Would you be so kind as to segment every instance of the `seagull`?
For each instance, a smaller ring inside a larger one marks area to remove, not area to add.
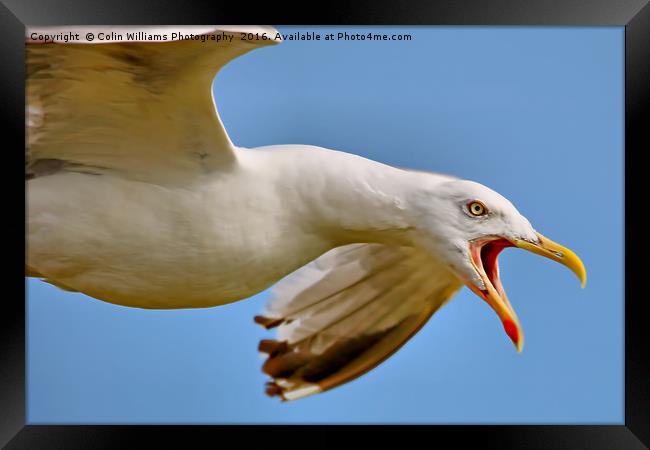
[[[349,153],[307,145],[270,145],[249,150],[232,144],[210,95],[215,74],[228,62],[256,48],[277,45],[283,38],[274,28],[241,26],[127,27],[34,27],[27,30],[26,170],[27,212],[26,275],[106,302],[129,307],[157,309],[206,308],[243,300],[274,285],[269,301],[254,321],[277,332],[274,339],[262,339],[258,349],[266,358],[261,370],[270,377],[265,392],[286,401],[326,391],[356,378],[374,368],[400,348],[464,285],[492,308],[518,352],[522,350],[524,339],[521,324],[500,282],[498,256],[507,247],[518,247],[565,265],[576,274],[584,287],[587,272],[576,254],[537,232],[509,200],[484,185],[447,175],[393,167]]]

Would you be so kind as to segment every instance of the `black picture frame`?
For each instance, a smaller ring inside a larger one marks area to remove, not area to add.
[[[211,446],[223,444],[236,433],[240,446],[256,435],[268,443],[307,445],[315,439],[334,444],[338,441],[331,433],[345,427],[333,427],[325,433],[310,426],[293,427],[253,426],[251,431],[240,426],[26,426],[25,283],[24,279],[25,237],[25,201],[23,184],[24,157],[19,156],[18,147],[24,147],[24,25],[260,23],[283,24],[346,24],[576,26],[625,26],[625,225],[625,312],[625,422],[620,425],[502,425],[478,426],[452,425],[363,427],[364,438],[383,437],[387,432],[399,434],[406,444],[445,442],[491,448],[560,449],[635,449],[650,446],[650,375],[643,306],[647,300],[636,292],[634,283],[644,279],[641,272],[647,263],[634,264],[640,250],[634,238],[642,235],[643,220],[631,212],[643,197],[643,190],[635,188],[643,168],[640,158],[648,147],[648,126],[650,63],[650,7],[647,0],[514,0],[417,2],[413,0],[337,2],[303,5],[301,10],[288,3],[269,2],[251,7],[250,2],[213,2],[206,4],[165,1],[87,1],[58,0],[46,3],[30,0],[3,0],[0,4],[0,76],[3,152],[4,207],[2,220],[4,268],[3,273],[4,292],[0,314],[0,444],[9,449],[97,448],[136,447],[143,443],[162,443],[168,449],[180,442],[185,449],[198,439]],[[303,442],[296,432],[306,436]]]

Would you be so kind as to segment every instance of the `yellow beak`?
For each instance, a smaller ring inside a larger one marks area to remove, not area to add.
[[[586,271],[582,262],[578,256],[570,250],[537,233],[538,241],[537,243],[516,239],[490,238],[470,242],[470,248],[471,260],[484,283],[486,289],[482,289],[469,282],[468,286],[494,310],[502,321],[505,331],[514,344],[519,353],[523,348],[523,330],[515,312],[510,303],[500,282],[498,266],[496,259],[500,251],[505,248],[515,246],[556,261],[568,267],[578,276],[583,288],[586,283]]]
[[[580,258],[572,251],[558,244],[538,233],[536,233],[539,239],[539,244],[534,244],[526,241],[518,240],[513,240],[512,243],[518,247],[548,258],[563,264],[576,274],[580,281],[582,289],[586,284],[586,270]]]

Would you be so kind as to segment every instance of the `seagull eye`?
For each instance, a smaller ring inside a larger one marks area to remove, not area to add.
[[[476,216],[483,216],[483,215],[487,214],[487,209],[481,202],[477,201],[471,201],[467,206],[469,211],[471,215]]]

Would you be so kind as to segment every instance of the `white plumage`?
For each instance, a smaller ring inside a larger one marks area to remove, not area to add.
[[[520,324],[500,285],[496,256],[506,246],[519,246],[566,264],[584,280],[584,268],[573,253],[536,233],[528,221],[505,198],[483,186],[444,175],[398,169],[343,152],[304,145],[278,145],[249,150],[234,146],[222,125],[210,95],[213,76],[227,62],[255,48],[279,42],[273,39],[243,40],[243,32],[276,36],[271,27],[173,27],[174,31],[203,36],[228,35],[230,39],[207,43],[196,40],[161,42],[115,40],[95,44],[27,41],[28,228],[27,274],[114,304],[145,308],[183,308],[216,306],[248,297],[280,281],[264,313],[255,320],[269,328],[278,327],[277,340],[262,340],[259,349],[269,355],[263,370],[272,377],[266,393],[292,399],[329,389],[353,378],[376,366],[407,340],[465,283],[496,310],[518,350],[523,342]],[[121,34],[143,28],[90,27],[74,31]],[[172,28],[145,28],[150,33],[168,33]],[[27,30],[54,35],[61,29]]]

